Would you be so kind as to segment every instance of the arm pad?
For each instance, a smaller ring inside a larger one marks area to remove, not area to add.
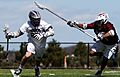
[[[16,38],[22,35],[23,34],[20,30],[16,32],[10,32],[6,35],[10,38]]]

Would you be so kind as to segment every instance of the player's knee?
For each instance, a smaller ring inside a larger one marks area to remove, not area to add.
[[[89,53],[90,56],[95,56],[95,52],[91,50]]]
[[[32,56],[32,53],[30,52],[26,52],[25,56],[28,58]]]

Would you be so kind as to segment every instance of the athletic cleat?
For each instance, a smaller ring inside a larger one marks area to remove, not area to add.
[[[41,74],[37,75],[34,76],[36,77],[41,77]]]
[[[23,70],[19,68],[15,70],[14,74],[19,75],[22,71]]]
[[[101,70],[98,70],[95,75],[96,76],[101,76],[102,72]]]
[[[40,77],[41,76],[40,71],[40,67],[35,67],[35,77]]]
[[[12,69],[10,70],[13,76],[14,77],[20,77],[20,76],[15,74],[15,70]]]

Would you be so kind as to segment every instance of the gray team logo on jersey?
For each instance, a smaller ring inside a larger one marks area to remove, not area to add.
[[[42,28],[40,29],[36,28],[38,29],[35,28],[30,30],[31,37],[35,38],[34,35],[37,34],[41,34],[39,35],[44,34],[45,30]]]

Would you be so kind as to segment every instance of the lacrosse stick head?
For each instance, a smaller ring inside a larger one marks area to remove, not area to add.
[[[9,25],[7,24],[6,23],[3,29],[3,32],[7,33],[9,29]]]
[[[34,1],[35,5],[40,9],[42,10],[47,9],[46,7],[40,4],[36,1]]]

